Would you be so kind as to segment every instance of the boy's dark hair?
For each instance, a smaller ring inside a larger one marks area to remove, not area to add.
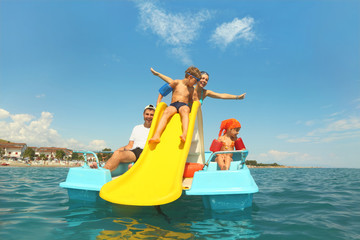
[[[187,75],[191,75],[195,77],[200,79],[201,77],[201,73],[199,69],[194,66],[190,66],[185,72],[185,77],[187,77]]]

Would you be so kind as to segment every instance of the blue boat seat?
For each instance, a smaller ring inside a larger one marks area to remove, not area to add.
[[[204,169],[206,171],[216,171],[220,170],[219,166],[218,165],[215,161],[216,156],[219,154],[224,154],[229,153],[233,154],[233,160],[231,163],[229,171],[230,170],[238,170],[244,167],[243,166],[243,165],[248,154],[248,151],[246,150],[243,150],[239,151],[220,151],[212,153],[208,152],[205,153],[205,157],[208,159]]]

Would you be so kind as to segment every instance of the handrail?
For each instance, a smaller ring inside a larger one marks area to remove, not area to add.
[[[87,163],[88,163],[87,154],[91,154],[95,157],[98,168],[102,168],[100,164],[100,162],[96,154],[97,153],[112,153],[115,151],[92,151],[80,150],[76,150],[78,151],[73,151],[73,153],[82,153],[84,157],[84,165],[81,167],[89,167]]]
[[[215,155],[222,154],[233,154],[233,161],[240,161],[240,163],[242,166],[245,162],[246,157],[248,153],[248,150],[235,150],[231,151],[221,151],[213,152],[210,156],[206,163],[205,162],[205,166],[208,166],[210,161],[211,161],[217,156]],[[234,159],[234,155],[240,155],[239,159],[235,158]]]
[[[82,153],[84,157],[84,165],[81,167],[89,167],[88,164],[87,154],[93,154],[96,160],[96,161],[98,168],[101,168],[99,160],[95,152],[91,151],[80,150],[78,151],[73,151],[73,153]],[[101,152],[96,152],[99,153]]]

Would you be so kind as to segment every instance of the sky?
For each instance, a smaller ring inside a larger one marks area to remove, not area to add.
[[[64,147],[72,149],[100,150],[107,147],[114,150],[127,144],[133,126],[143,123],[142,113],[145,106],[156,103],[159,89],[165,82],[151,74],[150,67],[174,79],[182,79],[187,68],[192,65],[209,72],[210,78],[206,88],[219,93],[246,94],[245,100],[223,100],[206,98],[202,107],[204,124],[205,146],[208,150],[213,139],[217,138],[221,121],[230,118],[237,118],[242,126],[239,134],[250,153],[247,159],[265,163],[276,163],[291,166],[360,168],[360,1],[344,0],[313,1],[309,0],[245,0],[241,1],[227,0],[219,1],[197,0],[142,1],[102,0],[0,0],[0,139],[24,143],[31,147]],[[171,99],[167,96],[164,100],[168,104]]]

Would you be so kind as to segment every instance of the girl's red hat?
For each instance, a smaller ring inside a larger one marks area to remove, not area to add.
[[[230,129],[237,128],[241,128],[241,124],[236,119],[232,118],[230,119],[228,119],[221,122],[220,130],[219,134],[219,138],[222,135],[226,134],[227,130]]]

